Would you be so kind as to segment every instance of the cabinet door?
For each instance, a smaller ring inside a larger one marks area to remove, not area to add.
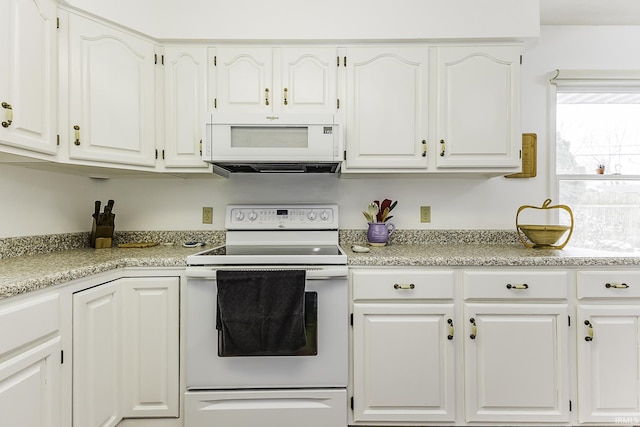
[[[568,371],[568,313],[566,304],[465,304],[465,384],[466,422],[569,422]]]
[[[178,417],[180,396],[179,371],[179,281],[178,277],[127,278],[119,280],[122,286],[124,306],[123,320],[124,360],[123,369],[124,417]]]
[[[621,417],[630,417],[631,421],[621,421],[625,423],[635,423],[640,416],[640,356],[639,352],[640,334],[640,306],[609,305],[589,306],[578,306],[577,340],[578,378],[578,405],[580,422],[595,422],[611,424],[620,423]]]
[[[0,363],[0,425],[4,426],[29,427],[60,427],[61,396],[60,389],[60,363],[61,341],[60,335]]]
[[[347,111],[346,140],[346,156],[345,171],[372,170],[377,172],[412,171],[426,171],[427,165],[428,81],[428,47],[402,47],[384,48],[364,47],[351,49],[347,51],[346,82],[347,93],[346,106]]]
[[[178,47],[164,47],[165,97],[165,146],[163,153],[164,165],[168,168],[182,167],[207,169],[208,165],[202,161],[202,146],[204,115],[206,110],[205,99],[206,65],[207,55],[205,47]]]
[[[122,416],[121,402],[122,398],[122,371],[121,318],[122,310],[120,286],[118,281],[115,281],[74,294],[73,305],[73,424],[79,426],[94,426],[109,427],[117,425]]]
[[[353,379],[354,421],[414,422],[427,421],[455,421],[455,371],[454,338],[449,321],[453,322],[454,309],[452,304],[405,304],[399,303],[367,304],[354,304],[353,351]]]
[[[56,90],[57,86],[56,35],[56,8],[54,3],[48,0],[0,0],[0,33],[2,41],[0,45],[0,55],[3,59],[0,63],[0,101],[3,105],[0,109],[0,143],[22,149],[49,154],[55,154],[57,149],[55,120]],[[22,154],[21,150],[10,152]]]
[[[438,168],[518,168],[521,144],[520,117],[520,46],[487,46],[483,47],[438,47],[437,73],[438,88],[437,131],[437,151],[436,160]]]
[[[251,113],[270,113],[273,108],[273,72],[272,48],[250,47],[220,47],[212,50],[215,76],[214,85],[215,96],[214,105],[217,111]]]
[[[273,93],[274,100],[281,111],[332,113],[337,110],[337,48],[279,48],[280,64],[280,77],[281,83],[279,93]]]
[[[143,39],[75,15],[70,15],[69,20],[69,144],[69,159],[84,160],[103,163],[117,163],[144,166],[155,166],[155,58],[154,45]]]

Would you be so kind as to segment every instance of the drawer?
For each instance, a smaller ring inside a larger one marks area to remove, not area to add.
[[[467,271],[463,273],[464,293],[465,300],[474,299],[510,300],[553,299],[568,299],[568,272],[562,271],[541,271],[515,270],[513,271]]]
[[[44,295],[12,302],[9,301],[0,305],[0,329],[2,333],[2,340],[0,340],[0,355],[53,333],[60,328],[59,307],[59,293],[52,293]]]
[[[610,270],[612,271],[582,271],[577,273],[577,291],[578,299],[591,298],[640,298],[640,271]]]
[[[353,299],[358,300],[371,299],[369,300],[388,299],[398,300],[409,299],[454,299],[454,286],[455,280],[453,271],[415,271],[386,269],[384,270],[361,270],[352,271]]]

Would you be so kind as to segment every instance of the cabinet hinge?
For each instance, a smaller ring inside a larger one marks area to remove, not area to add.
[[[156,148],[155,153],[155,158],[157,161],[158,157],[158,151]]]
[[[520,65],[522,65],[523,61],[523,55],[520,55]]]
[[[214,66],[217,66],[217,56],[214,56],[213,62]]]
[[[162,160],[165,160],[165,151],[163,148],[162,153]]]
[[[519,159],[522,159],[522,150],[519,150]]]
[[[337,109],[341,108],[340,107],[340,100],[339,99],[335,100],[337,101]]]
[[[350,404],[351,410],[354,410],[354,398],[352,395],[350,399]]]
[[[60,27],[60,20],[58,16],[56,19],[56,28],[59,29]]]
[[[154,64],[157,65],[158,61],[158,55],[156,54],[154,54]]]
[[[218,99],[214,98],[213,103],[213,107],[214,109],[217,108],[217,100]]]
[[[348,57],[344,56],[343,61],[343,66],[346,67],[347,65],[347,58]]]
[[[345,149],[343,155],[343,160],[345,160],[346,162],[347,158],[347,152]]]
[[[164,55],[161,55],[161,65],[164,65]]]
[[[340,65],[340,59],[338,55],[337,57],[337,67],[341,66]]]
[[[570,328],[571,324],[571,318],[569,314],[568,319],[568,325]]]
[[[58,133],[57,138],[57,146],[60,146],[60,136]]]
[[[354,322],[354,315],[352,312],[350,315],[350,325],[353,326]]]
[[[65,351],[61,350],[60,355],[60,363],[63,364],[64,362],[64,352]]]
[[[569,411],[572,412],[572,402],[570,399],[569,404]]]

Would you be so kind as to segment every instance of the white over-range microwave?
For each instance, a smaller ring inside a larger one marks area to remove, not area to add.
[[[226,176],[232,173],[334,173],[339,171],[343,153],[342,136],[342,126],[338,123],[337,116],[332,114],[253,114],[231,113],[208,113],[206,121],[206,140],[203,146],[203,160],[213,164],[214,172]]]

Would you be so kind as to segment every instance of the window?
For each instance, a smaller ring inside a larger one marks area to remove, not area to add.
[[[556,86],[555,121],[556,126],[555,155],[555,173],[559,203],[570,206],[576,219],[570,246],[596,249],[640,252],[640,73],[617,73],[595,72],[588,78],[582,73],[560,72],[552,81]]]

